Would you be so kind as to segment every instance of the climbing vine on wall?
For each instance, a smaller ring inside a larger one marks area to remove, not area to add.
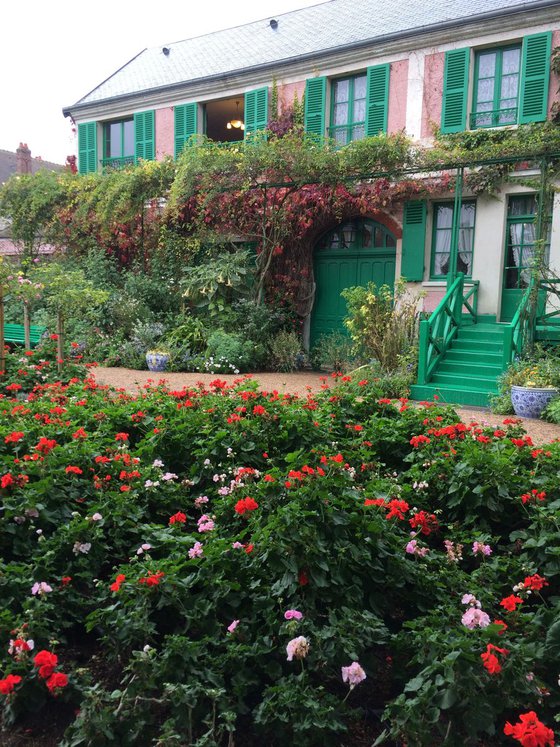
[[[555,180],[559,162],[553,157],[560,152],[560,128],[549,122],[512,129],[480,130],[449,135],[436,134],[433,148],[416,146],[402,133],[365,138],[338,150],[333,143],[304,135],[300,127],[288,128],[280,134],[260,134],[226,147],[203,138],[184,149],[178,161],[148,162],[103,174],[78,175],[41,173],[11,180],[0,189],[0,215],[11,218],[13,237],[31,248],[38,236],[77,254],[99,245],[116,258],[122,268],[134,263],[146,268],[152,254],[169,234],[191,236],[201,242],[253,242],[257,253],[256,297],[261,301],[280,282],[286,287],[288,277],[293,277],[294,299],[303,309],[309,290],[313,244],[321,232],[348,218],[385,212],[398,215],[404,200],[454,193],[456,165],[466,166],[465,185],[469,194],[492,193],[505,181],[518,179],[518,170],[536,163],[544,153],[548,156],[547,179]]]

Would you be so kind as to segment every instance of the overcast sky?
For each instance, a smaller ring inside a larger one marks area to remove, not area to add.
[[[28,144],[33,156],[60,163],[77,148],[70,121],[62,116],[62,108],[73,104],[146,47],[168,43],[257,20],[273,17],[281,13],[315,4],[318,0],[184,0],[94,0],[88,3],[78,0],[0,0],[0,25],[2,29],[0,44],[0,149],[15,151],[20,141]]]

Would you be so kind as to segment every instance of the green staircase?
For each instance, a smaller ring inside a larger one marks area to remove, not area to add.
[[[432,400],[436,395],[440,402],[485,407],[489,405],[489,396],[498,394],[497,379],[504,370],[504,325],[493,322],[483,322],[475,323],[471,321],[458,328],[456,333],[431,376],[430,381],[424,385],[416,384],[411,389],[411,397],[416,400]]]
[[[432,400],[436,395],[441,403],[488,407],[490,397],[498,392],[497,379],[511,362],[521,357],[534,340],[560,345],[560,313],[556,307],[546,303],[549,292],[557,296],[556,285],[560,285],[560,279],[541,281],[532,277],[510,323],[496,323],[494,317],[477,315],[478,281],[472,281],[467,288],[463,276],[460,272],[449,286],[444,297],[429,318],[421,321],[419,327],[418,382],[411,387],[411,398],[417,400]],[[539,298],[540,313],[536,304]]]

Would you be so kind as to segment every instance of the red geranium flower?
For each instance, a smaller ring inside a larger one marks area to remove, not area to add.
[[[236,504],[234,508],[235,512],[239,514],[239,515],[243,515],[247,512],[253,511],[258,508],[258,504],[255,500],[250,497],[246,497],[246,498],[239,500]]]
[[[110,585],[110,590],[114,592],[120,591],[120,587],[125,580],[126,580],[126,576],[123,574],[118,574],[114,583]]]
[[[57,445],[56,440],[52,439],[48,439],[42,436],[35,447],[35,450],[44,454],[50,453]]]
[[[68,676],[61,672],[55,672],[47,680],[46,684],[51,693],[55,695],[57,690],[62,689],[67,686],[68,682]]]
[[[392,500],[388,502],[387,507],[389,511],[386,516],[386,520],[396,517],[401,520],[405,519],[404,514],[409,508],[409,504],[405,501],[396,499],[392,499]]]
[[[65,472],[70,475],[70,473],[79,475],[83,473],[82,469],[77,466],[74,466],[70,465],[65,468]]]
[[[15,431],[5,437],[5,443],[16,443],[22,439],[24,438],[24,433]]]
[[[157,571],[156,573],[150,572],[147,577],[143,577],[139,579],[139,583],[144,584],[148,586],[154,586],[159,585],[160,579],[164,577],[165,573],[161,571]]]
[[[177,523],[181,523],[182,524],[186,522],[187,518],[186,514],[182,512],[178,511],[177,513],[170,517],[169,521],[169,525],[173,525]]]
[[[520,714],[520,722],[514,725],[507,721],[504,727],[504,734],[511,736],[521,743],[522,747],[554,747],[554,734],[552,730],[544,725],[538,718],[534,710],[524,714]]]
[[[21,682],[21,676],[9,674],[4,679],[0,679],[0,693],[7,695],[13,692],[15,686]]]
[[[0,487],[2,488],[6,488],[14,484],[14,479],[11,473],[5,473],[0,480]]]
[[[414,436],[410,441],[410,443],[414,448],[418,448],[421,444],[427,444],[431,441],[429,437],[422,435],[417,435],[419,436]]]
[[[34,657],[33,661],[35,666],[39,668],[39,676],[45,679],[49,678],[53,673],[58,661],[58,657],[54,654],[46,650],[42,650]]]
[[[545,577],[540,576],[539,574],[535,574],[524,579],[524,587],[536,591],[540,591],[545,586],[549,586],[548,582]]]
[[[368,506],[372,505],[379,506],[384,506],[385,504],[385,499],[381,498],[376,498],[378,499],[365,499],[364,502],[364,506]]]
[[[483,661],[485,667],[490,674],[497,674],[501,671],[502,667],[497,657],[493,652],[496,652],[504,656],[508,655],[509,651],[504,648],[500,648],[492,644],[488,644],[487,647],[486,652],[480,655]]]
[[[504,607],[508,611],[515,611],[517,604],[521,604],[524,600],[519,597],[520,596],[511,595],[501,600],[500,605]]]
[[[414,515],[409,521],[411,528],[415,529],[419,528],[422,534],[427,536],[431,534],[432,531],[437,531],[439,528],[439,523],[436,516],[433,514],[429,514],[422,510]]]

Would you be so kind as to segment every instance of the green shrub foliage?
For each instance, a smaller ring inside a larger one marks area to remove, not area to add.
[[[513,419],[498,428],[460,423],[451,408],[387,398],[379,382],[365,375],[329,377],[322,393],[301,398],[261,392],[246,378],[229,387],[218,377],[210,384],[175,391],[157,385],[136,395],[111,391],[71,368],[57,381],[42,378],[49,366],[1,383],[5,417],[0,423],[0,698],[3,727],[11,736],[35,723],[65,729],[60,745],[130,746],[159,745],[355,745],[379,743],[416,745],[504,744],[503,727],[531,709],[551,729],[558,706],[560,536],[558,531],[560,444],[534,446]]]

